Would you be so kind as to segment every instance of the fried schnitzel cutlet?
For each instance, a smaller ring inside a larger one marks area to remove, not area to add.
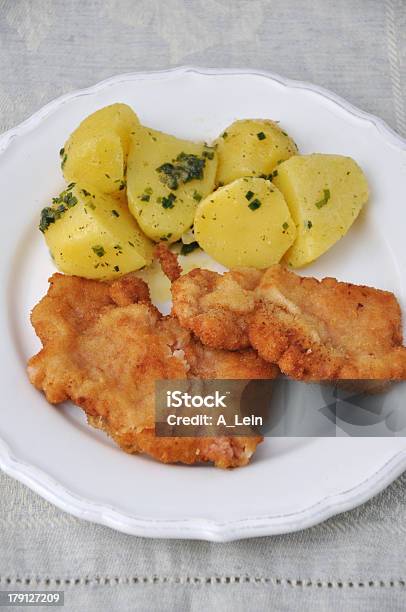
[[[319,280],[298,276],[278,264],[262,272],[246,269],[230,272],[220,275],[211,271],[196,269],[176,280],[172,287],[173,311],[182,326],[191,331],[205,344],[213,348],[240,349],[252,345],[265,360],[278,364],[282,372],[298,380],[404,380],[406,376],[406,349],[402,344],[401,314],[398,302],[392,293],[368,287],[339,282],[333,278]]]
[[[234,352],[207,349],[182,328],[174,316],[163,317],[150,302],[148,288],[142,280],[131,274],[111,283],[89,280],[78,277],[56,274],[51,277],[49,291],[33,310],[31,320],[44,348],[28,362],[29,379],[38,389],[43,390],[49,402],[56,404],[69,399],[86,411],[89,423],[104,430],[126,451],[132,453],[146,453],[165,463],[180,462],[188,464],[204,461],[212,462],[222,468],[246,465],[262,437],[174,438],[160,438],[155,436],[154,407],[155,380],[193,377],[210,378],[275,378],[278,373],[277,367],[264,361],[251,349]]]
[[[252,269],[243,269],[222,274],[208,270],[196,268],[181,277],[172,284],[173,313],[183,327],[191,331],[208,347],[235,350],[250,347],[250,341],[248,332],[250,316],[254,311],[257,303],[255,291],[262,277],[262,272]]]

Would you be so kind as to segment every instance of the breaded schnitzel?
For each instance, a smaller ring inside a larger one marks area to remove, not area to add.
[[[406,378],[406,348],[402,346],[401,314],[398,302],[392,293],[372,288],[345,283],[329,277],[321,281],[298,276],[278,264],[263,272],[247,270],[229,272],[223,275],[204,270],[194,270],[173,283],[173,311],[183,326],[194,332],[201,341],[211,347],[237,349],[250,345],[256,349],[261,357],[278,365],[283,373],[299,380],[337,380],[341,379],[402,380]]]
[[[221,468],[246,465],[262,437],[244,438],[155,438],[154,403],[155,379],[183,379],[188,377],[273,378],[277,376],[278,369],[264,361],[251,349],[232,354],[219,350],[206,352],[205,348],[185,331],[174,317],[163,317],[149,301],[148,289],[144,282],[132,274],[111,283],[89,280],[78,277],[56,274],[51,277],[49,292],[33,310],[31,319],[36,332],[43,344],[43,349],[29,361],[28,370],[31,382],[39,389],[44,391],[48,401],[55,404],[69,399],[84,409],[91,424],[104,430],[125,450],[132,453],[144,452],[163,462],[181,462],[189,464],[201,461],[209,461]]]
[[[257,301],[255,291],[262,277],[262,272],[252,269],[245,269],[227,272],[222,275],[212,271],[196,268],[178,279],[172,284],[173,314],[178,318],[181,325],[192,332],[208,347],[232,350],[242,349],[250,346],[248,331],[250,316],[255,310]]]

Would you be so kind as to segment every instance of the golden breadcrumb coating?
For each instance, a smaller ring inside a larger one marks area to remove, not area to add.
[[[161,461],[190,463],[209,461],[222,468],[246,465],[262,437],[174,438],[160,438],[155,436],[154,401],[155,381],[159,379],[184,379],[188,377],[275,378],[279,370],[262,360],[251,348],[238,354],[221,351],[208,351],[182,328],[174,317],[164,317],[150,304],[147,286],[134,275],[128,275],[112,283],[89,280],[78,277],[55,274],[51,277],[49,292],[33,310],[31,320],[36,332],[43,344],[43,349],[29,361],[28,371],[31,382],[44,393],[50,403],[59,403],[69,399],[84,409],[91,424],[104,430],[127,452],[144,452]]]
[[[228,272],[222,275],[212,271],[197,268],[186,274],[172,284],[173,314],[178,318],[181,325],[195,334],[208,347],[233,350],[245,348],[250,346],[248,331],[249,315],[255,310],[256,302],[254,290],[262,277],[262,273],[255,270],[244,270]]]
[[[222,275],[197,268],[174,282],[172,289],[174,313],[185,328],[192,331],[205,345],[217,348],[240,349],[249,345],[256,349],[262,358],[278,365],[283,373],[299,380],[402,380],[406,378],[406,348],[402,346],[401,314],[398,302],[392,293],[372,288],[341,282],[329,277],[321,281],[312,278],[301,277],[277,264],[262,272],[251,270],[234,271]]]
[[[169,248],[164,242],[160,242],[155,248],[155,254],[158,260],[164,273],[168,278],[172,282],[179,278],[182,272],[182,269],[178,261],[177,254],[172,252]]]
[[[392,293],[369,287],[340,282],[333,278],[326,278],[320,281],[313,278],[300,277],[280,266],[274,266],[266,271],[257,290],[258,307],[251,318],[249,329],[249,335],[252,346],[257,349],[262,357],[277,364],[285,374],[300,380],[350,379],[385,380],[400,380],[406,378],[406,348],[402,346],[401,312],[398,302]]]

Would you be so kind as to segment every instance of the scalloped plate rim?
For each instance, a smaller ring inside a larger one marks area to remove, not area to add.
[[[104,525],[128,534],[146,537],[197,539],[221,542],[231,541],[242,538],[281,534],[299,530],[315,525],[335,515],[358,506],[379,493],[401,474],[406,468],[406,449],[399,451],[371,475],[350,489],[324,497],[314,504],[295,513],[265,516],[221,522],[204,518],[180,519],[149,519],[118,511],[111,506],[91,501],[70,491],[44,471],[14,457],[9,447],[4,440],[0,439],[0,467],[5,473],[26,485],[41,496],[61,509],[79,518]],[[328,89],[305,82],[285,78],[275,73],[249,69],[223,69],[182,66],[166,70],[125,73],[110,77],[91,86],[65,94],[51,101],[18,125],[0,135],[0,155],[4,153],[15,138],[30,131],[49,115],[70,100],[83,95],[90,95],[117,83],[133,80],[151,79],[189,72],[205,75],[253,75],[273,80],[287,88],[296,88],[308,90],[337,105],[350,114],[369,123],[393,146],[406,152],[406,141],[377,116],[363,111]]]

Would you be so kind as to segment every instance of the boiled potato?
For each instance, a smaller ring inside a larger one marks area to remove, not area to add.
[[[314,260],[324,253],[348,231],[368,198],[368,184],[363,172],[353,159],[339,155],[313,154],[293,157],[278,166],[278,175],[272,180],[285,197],[298,231],[296,241],[285,256],[285,262],[294,267],[301,267]]]
[[[92,188],[87,189],[73,183],[54,200],[51,207],[44,208],[41,214],[40,227],[58,269],[68,274],[77,275],[87,278],[100,279],[112,278],[142,267],[150,263],[153,256],[153,245],[142,233],[126,205],[120,200],[96,191]]]
[[[198,202],[214,190],[217,156],[215,150],[202,143],[193,143],[144,127],[133,139],[128,159],[127,192],[129,207],[145,234],[154,240],[177,241],[185,231],[191,227]]]
[[[280,128],[276,122],[270,120],[247,119],[237,121],[228,127],[216,141],[219,161],[216,181],[219,186],[229,183],[238,178],[246,176],[257,176],[268,177],[275,169],[279,163],[297,153],[297,147],[293,140]]]
[[[62,169],[65,179],[93,187],[99,191],[111,194],[117,194],[125,188],[125,175],[126,163],[131,137],[139,127],[138,118],[132,109],[124,104],[117,103],[103,108],[88,116],[71,135],[60,152]]]
[[[296,236],[296,229],[283,196],[277,188],[268,180],[247,177],[239,179],[217,190],[200,203],[197,209],[194,226],[194,232],[199,245],[218,262],[230,268],[246,266],[262,269],[280,261],[285,252],[292,244]]]

